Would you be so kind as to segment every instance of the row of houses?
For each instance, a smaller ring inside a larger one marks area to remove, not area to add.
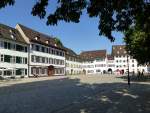
[[[136,60],[129,56],[129,58],[126,51],[125,50],[125,46],[123,45],[114,45],[112,48],[112,53],[108,55],[106,51],[107,50],[86,51],[82,52],[78,55],[72,50],[58,43],[57,42],[54,37],[44,34],[29,28],[23,25],[19,24],[17,24],[15,28],[10,27],[3,24],[0,24],[0,76],[7,77],[18,77],[43,76],[62,75],[85,74],[105,73],[109,72],[112,73],[116,71],[120,71],[126,72],[128,64],[127,63],[127,58],[128,56],[129,61],[129,66],[130,70],[128,71],[134,71],[135,73],[139,70],[143,70],[148,73],[148,68],[145,64],[145,66],[138,66],[138,64]]]

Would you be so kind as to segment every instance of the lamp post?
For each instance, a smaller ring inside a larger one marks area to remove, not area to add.
[[[127,77],[128,75],[128,84],[130,88],[130,82],[129,69],[129,55],[127,53],[127,63],[128,73]]]

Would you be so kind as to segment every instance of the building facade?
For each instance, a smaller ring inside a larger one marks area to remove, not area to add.
[[[22,38],[20,33],[15,29],[5,25],[1,24],[0,25],[0,76],[7,77],[24,77],[28,76],[28,46],[24,39]]]
[[[83,60],[84,58],[83,62],[82,67],[86,74],[97,74],[106,73],[108,69],[107,68],[107,55],[106,50],[96,50],[92,51],[85,51],[80,54],[80,55],[82,58]]]
[[[83,73],[82,66],[82,60],[79,55],[78,55],[72,50],[68,48],[66,48],[66,52],[65,56],[66,60],[66,75],[75,75],[82,74]]]
[[[129,68],[129,72],[138,73],[138,71],[142,72],[142,71],[146,73],[148,72],[148,67],[146,65],[142,66],[143,65],[138,65],[138,62],[136,61],[137,60],[128,55],[126,50],[125,49],[125,45],[114,45],[112,48],[112,56],[114,57],[115,67],[115,71],[118,72],[116,71],[121,72],[121,70],[123,74],[124,73],[128,72],[128,68]]]
[[[28,54],[29,60],[29,76],[45,76],[60,75],[64,75],[65,73],[65,50],[59,45],[55,42],[55,39],[49,36],[26,27],[22,25],[18,24],[16,27],[16,29],[20,32],[22,36],[26,41],[29,45],[29,56]]]
[[[100,50],[86,51],[82,52],[78,55],[72,50],[60,44],[52,37],[34,30],[20,24],[16,24],[16,28],[12,28],[8,26],[1,24],[0,25],[0,76],[7,77],[14,77],[41,76],[64,75],[90,74],[101,74],[110,73],[110,74],[114,73],[123,74],[128,72],[128,68],[130,73],[135,73],[142,72],[146,73],[150,72],[150,66],[140,66],[137,61],[127,54],[127,52],[125,49],[125,45],[116,45],[112,46],[112,53],[108,55],[106,50]]]

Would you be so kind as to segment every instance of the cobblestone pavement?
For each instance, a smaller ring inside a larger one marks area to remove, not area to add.
[[[15,80],[0,82],[0,113],[150,113],[150,82],[132,82],[130,87],[128,87],[126,79],[123,77],[111,75],[92,75],[86,76],[82,75],[80,76],[73,76],[69,77],[63,76],[52,77],[32,78],[27,78],[19,80]]]

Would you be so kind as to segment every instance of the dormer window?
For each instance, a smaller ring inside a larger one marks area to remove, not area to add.
[[[12,30],[10,28],[9,32],[12,33]]]
[[[46,44],[49,44],[49,41],[47,39]]]
[[[13,40],[16,40],[15,36],[11,34],[12,35],[10,35]]]
[[[34,39],[37,40],[41,37],[36,36]]]

